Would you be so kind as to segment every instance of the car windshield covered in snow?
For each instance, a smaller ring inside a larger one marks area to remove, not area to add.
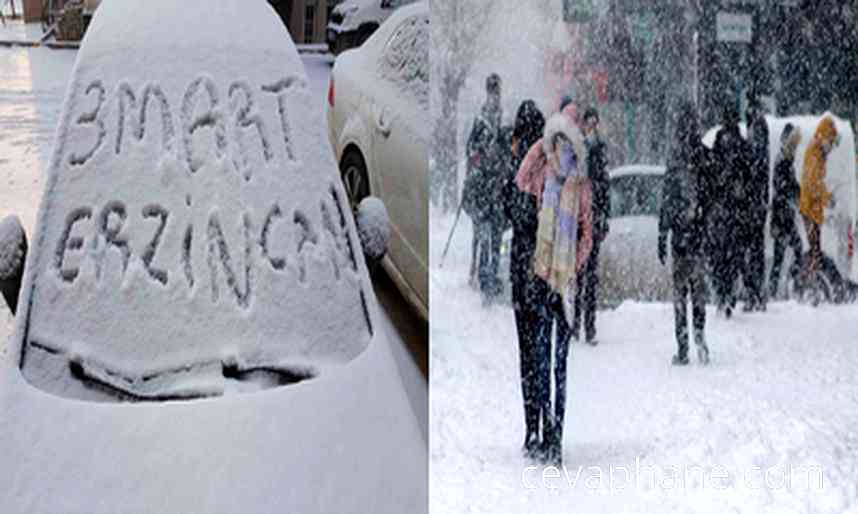
[[[297,51],[283,43],[282,26],[260,20],[253,38],[232,49],[229,58],[213,58],[206,49],[223,47],[216,33],[193,34],[173,28],[170,21],[124,24],[100,15],[80,51],[66,100],[36,234],[20,367],[30,384],[62,396],[95,400],[149,400],[202,397],[287,384],[315,377],[327,366],[348,362],[364,350],[373,334],[365,290],[369,285],[351,212],[341,187]],[[115,42],[152,40],[145,53],[127,51]],[[150,35],[165,30],[161,40]]]
[[[611,216],[616,218],[628,216],[658,216],[661,204],[663,176],[651,174],[629,174],[611,179]]]

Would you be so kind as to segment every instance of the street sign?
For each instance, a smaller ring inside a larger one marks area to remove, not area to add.
[[[731,42],[750,43],[752,39],[752,18],[750,14],[746,14],[722,12],[718,12],[716,17],[717,39],[720,42]]]

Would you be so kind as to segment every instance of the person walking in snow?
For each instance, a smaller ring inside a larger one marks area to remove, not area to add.
[[[746,208],[745,185],[750,174],[750,147],[740,134],[738,110],[733,106],[726,106],[722,119],[722,128],[717,132],[713,149],[715,168],[712,173],[712,194],[714,198],[711,214],[708,218],[708,230],[710,246],[709,263],[719,311],[730,317],[736,304],[735,284],[741,267],[742,257],[740,245],[736,244],[741,235],[741,227]]]
[[[773,263],[769,279],[769,298],[774,298],[777,293],[781,269],[787,245],[793,250],[794,259],[800,263],[802,256],[802,243],[795,223],[796,211],[800,190],[794,166],[795,153],[801,138],[801,133],[798,128],[788,123],[784,128],[780,138],[781,148],[774,170],[771,227],[771,233],[774,245]]]
[[[765,268],[765,227],[769,198],[769,131],[762,107],[756,99],[751,99],[748,111],[748,141],[750,149],[750,160],[747,169],[748,175],[745,179],[745,189],[744,194],[745,202],[744,215],[742,220],[743,272],[744,285],[747,298],[743,310],[747,312],[758,311],[765,311],[766,303],[764,292]]]
[[[571,330],[567,319],[566,306],[574,299],[577,276],[584,269],[592,247],[592,186],[587,173],[587,151],[578,123],[575,104],[569,104],[547,121],[541,144],[544,157],[548,164],[544,167],[545,173],[540,177],[523,177],[522,183],[529,189],[536,190],[532,183],[541,181],[540,206],[538,217],[537,238],[533,264],[535,274],[545,281],[551,289],[548,301],[549,309],[556,324],[556,335],[552,351],[553,359],[554,392],[549,409],[548,422],[544,430],[544,448],[547,461],[556,465],[562,464],[562,443],[566,396],[566,369]]]
[[[824,221],[824,208],[833,206],[834,201],[832,193],[828,191],[825,182],[827,160],[831,150],[839,143],[839,136],[834,122],[831,117],[826,116],[821,120],[805,153],[800,186],[800,198],[799,209],[803,217],[810,249],[803,273],[803,282],[811,287],[814,295],[813,302],[818,304],[820,291],[819,279],[817,275],[823,256],[821,249],[821,233],[820,228]]]
[[[706,217],[710,208],[706,185],[706,177],[710,156],[701,141],[698,119],[694,105],[685,101],[681,106],[676,124],[675,145],[669,157],[663,185],[663,201],[659,218],[658,257],[664,266],[667,259],[667,239],[670,235],[673,272],[673,286],[675,325],[675,333],[678,349],[672,360],[673,365],[685,365],[689,363],[688,354],[687,301],[691,300],[695,344],[699,361],[704,364],[709,363],[709,350],[705,340],[705,293],[703,248],[706,228]]]
[[[501,100],[501,82],[498,74],[491,74],[486,81],[487,98],[474,122],[466,146],[468,166],[468,173],[463,193],[466,210],[474,224],[474,236],[472,244],[472,259],[469,279],[472,284],[479,284],[484,303],[489,303],[497,293],[497,264],[499,259],[501,239],[502,235],[493,221],[497,219],[498,199],[493,195],[500,171],[500,162],[497,143],[502,115]]]
[[[549,411],[549,369],[550,327],[546,301],[550,290],[546,283],[534,275],[532,261],[536,246],[536,235],[538,224],[538,197],[532,193],[520,190],[514,177],[505,184],[503,191],[503,205],[507,218],[511,221],[513,233],[510,260],[510,279],[512,290],[512,302],[518,338],[522,394],[525,417],[525,437],[522,451],[527,458],[542,459],[543,427]],[[540,140],[545,124],[545,119],[533,101],[528,99],[519,106],[513,129],[512,148],[514,169],[520,170],[526,152]]]
[[[592,216],[593,230],[593,243],[591,252],[583,272],[577,275],[576,292],[572,324],[572,337],[578,339],[580,331],[580,323],[583,315],[585,338],[586,343],[594,346],[598,344],[596,337],[596,308],[599,282],[597,273],[599,250],[602,242],[609,232],[610,204],[610,182],[608,174],[605,144],[599,134],[599,114],[595,108],[590,108],[585,111],[583,119],[583,128],[588,155],[587,166],[593,194]]]

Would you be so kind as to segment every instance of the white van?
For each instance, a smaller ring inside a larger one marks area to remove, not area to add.
[[[858,186],[856,186],[856,160],[855,137],[850,123],[829,113],[819,115],[806,115],[783,117],[766,116],[769,132],[770,164],[770,195],[772,190],[772,177],[780,149],[780,140],[783,129],[789,123],[801,130],[801,139],[795,160],[796,177],[800,182],[805,153],[821,119],[827,115],[834,120],[840,137],[840,142],[830,155],[827,162],[826,187],[834,194],[835,206],[825,210],[825,219],[822,229],[822,251],[834,261],[841,275],[856,280],[858,273],[854,261],[854,245],[858,197]],[[713,146],[716,134],[721,126],[712,127],[704,136],[703,141],[708,148]],[[768,227],[766,233],[766,251],[767,261],[771,260],[773,248]],[[799,231],[806,247],[806,234],[802,220],[798,217]],[[742,135],[746,137],[746,126],[741,122],[740,127]],[[788,259],[791,253],[787,252]]]

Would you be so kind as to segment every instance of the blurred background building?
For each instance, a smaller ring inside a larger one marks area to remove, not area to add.
[[[596,104],[604,113],[603,124],[610,140],[614,162],[662,162],[669,148],[672,120],[679,99],[691,97],[698,101],[704,128],[717,124],[726,105],[736,105],[743,114],[749,98],[758,97],[773,115],[831,112],[854,122],[858,119],[858,0],[563,0],[563,11],[558,14],[578,37],[581,48],[570,53],[581,53],[571,94],[585,104]]]

